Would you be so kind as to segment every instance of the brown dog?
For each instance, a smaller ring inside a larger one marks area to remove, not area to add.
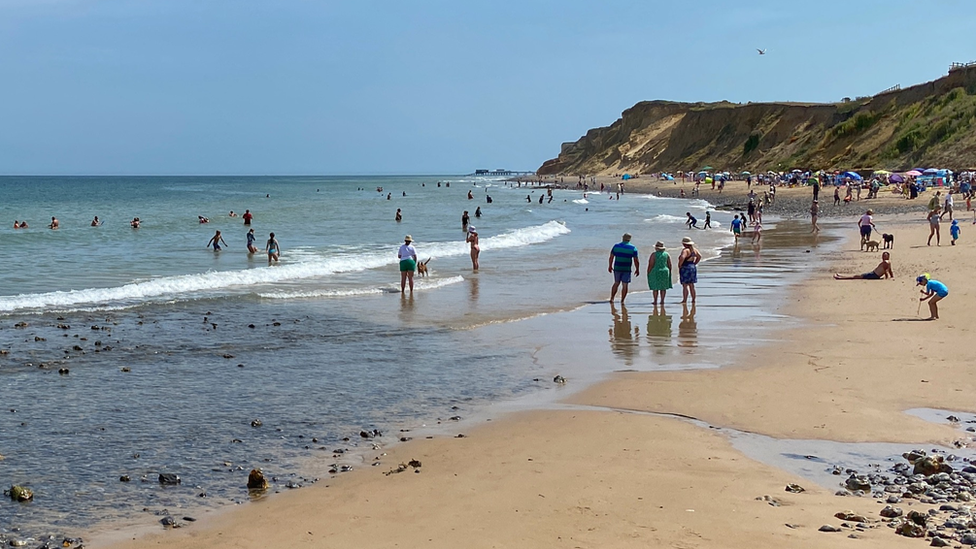
[[[874,240],[870,240],[865,242],[866,250],[867,252],[875,251],[875,252],[879,250],[880,243]]]
[[[427,264],[432,260],[429,258],[425,261],[417,263],[417,271],[419,276],[424,277],[428,276],[428,271]]]

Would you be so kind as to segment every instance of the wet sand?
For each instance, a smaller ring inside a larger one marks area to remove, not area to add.
[[[837,547],[852,531],[818,533],[821,524],[840,525],[833,513],[849,509],[876,520],[881,506],[871,498],[838,498],[829,488],[753,460],[736,450],[724,431],[678,418],[638,413],[643,411],[694,417],[716,427],[729,427],[779,438],[904,443],[906,451],[915,444],[969,442],[966,433],[903,412],[914,407],[976,412],[971,396],[976,384],[969,370],[974,354],[965,346],[974,318],[967,278],[976,266],[976,253],[965,228],[960,246],[925,247],[926,226],[910,218],[877,221],[880,227],[895,234],[894,281],[833,281],[833,271],[864,272],[875,266],[879,254],[857,251],[857,238],[848,239],[828,264],[811,263],[811,279],[792,290],[781,312],[801,318],[801,325],[776,333],[775,341],[741,348],[732,355],[733,367],[665,372],[622,372],[569,398],[569,402],[591,408],[520,412],[464,431],[465,438],[439,437],[375,451],[382,463],[202,520],[180,531],[152,533],[116,547],[265,547],[269,546],[444,547]],[[938,322],[918,322],[914,277],[923,270],[950,286]],[[921,546],[922,541],[903,538],[882,525],[857,533],[859,547]],[[382,473],[412,459],[423,462],[418,472]],[[800,494],[786,493],[783,487],[795,481],[808,490]]]

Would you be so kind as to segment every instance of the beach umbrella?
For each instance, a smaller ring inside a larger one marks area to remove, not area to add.
[[[702,168],[701,167],[701,171],[704,171],[713,170],[714,168],[710,166],[706,166]]]
[[[739,175],[750,175],[752,174],[748,171],[744,171]]]
[[[861,176],[855,172],[847,171],[842,174],[843,177],[847,177],[858,181],[863,180]]]
[[[889,181],[891,182],[898,183],[902,183],[905,181],[904,177],[898,174],[893,174],[889,176]]]
[[[940,171],[938,169],[934,168],[931,168],[924,170],[923,174],[936,174]]]
[[[873,172],[875,173],[873,174],[884,175],[890,175],[891,172],[884,170],[877,170]]]
[[[910,171],[905,173],[904,175],[909,176],[917,177],[922,175],[922,172],[914,169]]]

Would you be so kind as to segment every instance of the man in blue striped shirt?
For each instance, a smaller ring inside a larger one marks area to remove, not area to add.
[[[639,276],[639,268],[638,251],[636,247],[630,243],[633,235],[626,233],[622,237],[623,241],[613,246],[609,257],[608,272],[613,273],[614,277],[614,283],[611,290],[610,303],[614,300],[619,286],[623,284],[621,292],[621,305],[623,304],[628,292],[628,286],[631,280],[631,269],[633,266],[634,272],[634,276]]]

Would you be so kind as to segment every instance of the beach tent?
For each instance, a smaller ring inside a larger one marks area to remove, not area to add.
[[[739,175],[745,175],[747,176],[752,174],[748,171],[744,171]]]
[[[674,179],[674,177],[672,175],[668,174],[663,174],[664,179],[668,181],[673,181]]]
[[[624,174],[622,177],[623,180],[627,180],[631,179],[632,176],[629,174]]]

